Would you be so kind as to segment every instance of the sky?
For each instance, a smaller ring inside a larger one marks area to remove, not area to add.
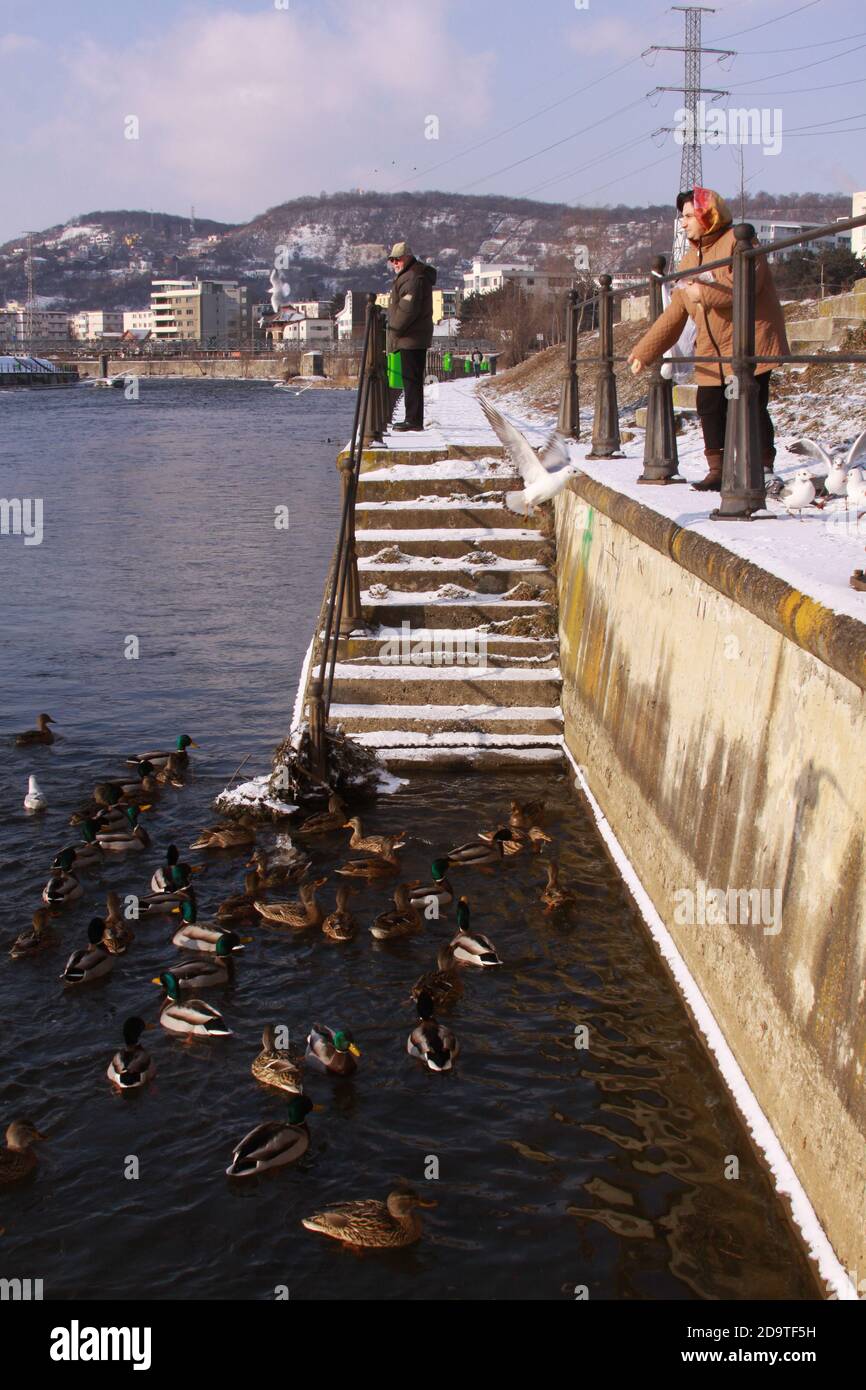
[[[510,194],[578,205],[666,203],[679,189],[681,95],[654,89],[683,83],[683,56],[672,51],[640,56],[650,45],[683,44],[683,14],[649,0],[402,0],[391,6],[374,0],[42,0],[0,0],[0,241],[95,210],[143,208],[236,222],[295,197],[353,188]],[[710,121],[721,142],[702,149],[704,183],[733,195],[743,179],[747,190],[847,192],[866,189],[866,11],[861,0],[732,0],[703,15],[703,45],[738,50],[733,59],[704,55],[703,85],[729,92]],[[764,123],[738,140],[729,109],[758,108]]]

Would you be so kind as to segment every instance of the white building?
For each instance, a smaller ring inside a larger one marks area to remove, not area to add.
[[[852,253],[859,259],[866,260],[866,226],[862,226],[850,232]],[[866,191],[853,193],[851,217],[858,217],[866,214]]]
[[[346,341],[359,337],[363,337],[365,327],[367,298],[366,294],[347,290],[343,308],[336,314],[337,336],[340,341]]]
[[[121,311],[96,310],[98,311],[80,311],[71,317],[70,326],[72,337],[79,340],[90,341],[109,335],[121,335],[124,328],[124,315]]]
[[[28,310],[26,306],[16,301],[9,301],[0,312],[0,342],[13,348],[24,347],[31,344],[64,346],[70,341],[70,318],[68,310],[34,307]]]
[[[152,332],[154,320],[153,310],[150,306],[146,308],[128,311],[124,311],[122,317],[123,332]]]
[[[152,334],[157,341],[185,341],[211,346],[245,342],[249,334],[249,315],[246,288],[233,281],[174,279],[152,280],[151,307],[153,315]]]
[[[816,227],[814,223],[799,223],[757,219],[752,222],[758,239],[764,246],[806,233]],[[786,249],[777,253],[776,260],[782,260],[799,250],[816,252],[829,249],[851,249],[851,232],[843,232],[830,235]]]
[[[329,318],[315,318],[304,316],[299,317],[285,324],[283,332],[283,339],[285,343],[301,344],[314,347],[324,345],[334,341],[334,321]]]
[[[314,299],[303,301],[290,301],[288,307],[297,311],[306,318],[322,320],[331,318],[331,301]]]
[[[502,288],[507,284],[515,285],[526,293],[534,295],[544,295],[557,294],[571,287],[573,283],[573,277],[537,270],[533,265],[517,262],[488,262],[475,257],[471,271],[464,273],[463,296],[491,293]]]

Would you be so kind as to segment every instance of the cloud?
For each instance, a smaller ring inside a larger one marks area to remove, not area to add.
[[[39,47],[37,40],[31,36],[11,33],[0,34],[0,57],[19,53],[35,49]]]
[[[467,141],[491,113],[492,58],[472,51],[447,28],[454,6],[441,0],[384,11],[372,0],[353,0],[352,6],[250,13],[227,11],[182,20],[156,37],[117,49],[89,39],[63,54],[62,111],[31,126],[29,157],[38,160],[40,182],[50,181],[70,200],[68,212],[120,205],[180,210],[194,203],[199,215],[238,220],[296,195],[350,186],[383,186],[399,180]],[[431,113],[440,117],[440,142],[425,140],[424,121]],[[124,139],[124,120],[132,114],[139,119],[139,139]]]

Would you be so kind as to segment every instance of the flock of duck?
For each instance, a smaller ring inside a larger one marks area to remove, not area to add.
[[[334,792],[327,807],[292,829],[292,846],[274,856],[258,845],[256,825],[247,818],[206,828],[189,846],[195,851],[248,851],[243,890],[221,901],[210,921],[200,922],[195,878],[206,866],[184,863],[177,847],[170,844],[144,895],[126,898],[127,918],[116,893],[107,892],[105,916],[90,919],[86,941],[71,953],[60,978],[65,989],[80,988],[107,975],[134,941],[133,921],[164,915],[181,919],[170,940],[184,955],[152,980],[164,991],[159,1025],[184,1039],[229,1037],[232,1031],[217,1009],[197,996],[197,991],[227,984],[254,928],[280,932],[318,930],[333,943],[352,941],[359,927],[350,902],[356,882],[383,883],[398,877],[405,835],[365,834],[361,821]],[[182,787],[195,743],[184,733],[173,748],[138,753],[126,760],[133,773],[96,785],[91,800],[70,818],[82,836],[56,854],[31,926],[17,937],[9,953],[13,961],[37,957],[60,942],[51,920],[83,894],[79,874],[96,870],[112,855],[145,852],[152,842],[141,820],[167,786]],[[258,1082],[288,1094],[287,1119],[259,1124],[235,1144],[226,1173],[240,1179],[297,1161],[311,1144],[306,1118],[314,1106],[304,1091],[303,1066],[346,1078],[357,1070],[360,1051],[349,1029],[313,1023],[303,1058],[293,1054],[282,1029],[268,1023],[250,1070]],[[415,934],[455,903],[449,873],[453,868],[492,873],[498,864],[524,852],[539,853],[551,838],[542,828],[544,802],[512,802],[507,822],[432,859],[430,882],[397,882],[392,907],[378,914],[368,929],[375,940],[385,943]],[[463,969],[501,967],[502,961],[491,939],[471,927],[469,899],[457,898],[455,933],[439,945],[435,964],[411,986],[418,1019],[407,1040],[407,1052],[433,1072],[449,1072],[461,1049],[455,1031],[436,1017],[461,997]],[[397,1247],[415,1242],[422,1232],[416,1208],[434,1205],[410,1190],[394,1190],[385,1201],[343,1202],[302,1220],[304,1226],[353,1247]],[[121,1093],[141,1090],[155,1077],[155,1064],[140,1040],[149,1024],[133,1016],[124,1022],[122,1044],[109,1061],[106,1079]],[[351,830],[348,847],[360,856],[338,865],[335,907],[327,913],[317,897],[327,878],[308,879],[311,857],[301,846]],[[28,1120],[18,1119],[9,1125],[0,1157],[0,1183],[12,1183],[31,1174],[37,1164],[33,1143],[44,1138]],[[572,905],[575,896],[559,884],[556,860],[546,860],[547,882],[539,896],[549,913]],[[37,728],[15,737],[19,746],[53,742],[50,716],[42,714]],[[297,899],[276,898],[291,885],[297,885]]]

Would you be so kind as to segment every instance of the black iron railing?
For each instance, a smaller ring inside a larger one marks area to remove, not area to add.
[[[711,514],[714,519],[750,519],[757,512],[766,510],[765,479],[759,427],[759,403],[755,367],[762,364],[866,363],[866,352],[769,355],[755,354],[756,308],[756,263],[759,258],[833,234],[866,226],[866,214],[766,245],[754,246],[755,228],[747,222],[734,227],[735,245],[732,256],[665,274],[665,257],[655,257],[649,280],[613,291],[610,275],[598,276],[598,288],[581,302],[573,290],[567,297],[566,362],[562,382],[559,419],[559,431],[576,439],[580,434],[577,342],[580,316],[588,309],[598,314],[599,336],[598,371],[590,458],[617,457],[620,445],[615,365],[629,360],[613,351],[613,306],[616,299],[645,291],[650,295],[650,315],[653,320],[662,313],[662,285],[724,267],[732,267],[732,350],[730,356],[678,356],[678,364],[712,363],[730,368],[725,374],[729,404],[723,460],[720,506]],[[639,482],[662,484],[679,482],[672,381],[662,375],[663,359],[653,365],[648,390],[644,466]]]

